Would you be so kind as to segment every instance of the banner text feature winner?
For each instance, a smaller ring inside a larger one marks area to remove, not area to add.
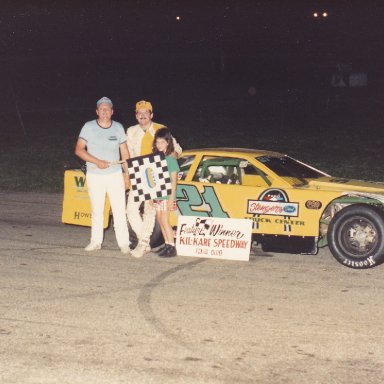
[[[176,241],[177,254],[181,256],[187,256],[249,261],[252,232],[252,221],[245,219],[239,219],[187,216],[179,216],[178,221]]]

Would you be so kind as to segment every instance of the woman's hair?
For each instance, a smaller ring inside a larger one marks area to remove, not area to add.
[[[167,142],[168,145],[166,151],[165,150],[165,155],[169,155],[174,152],[173,138],[170,131],[168,127],[164,127],[159,129],[155,132],[155,134],[152,149],[152,153],[157,153],[159,152],[156,146],[156,141],[158,138],[163,139]]]

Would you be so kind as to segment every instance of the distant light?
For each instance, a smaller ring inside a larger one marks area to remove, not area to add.
[[[176,20],[179,21],[181,20],[181,17],[180,16],[176,16]]]
[[[313,17],[316,18],[322,17],[323,18],[327,18],[329,15],[327,11],[324,11],[320,13],[318,12],[313,12]]]

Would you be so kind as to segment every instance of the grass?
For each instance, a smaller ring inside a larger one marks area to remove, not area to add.
[[[257,103],[239,104],[230,99],[222,100],[221,105],[207,101],[203,103],[199,100],[187,102],[185,108],[174,108],[169,111],[164,107],[159,122],[166,123],[172,130],[184,149],[218,146],[256,148],[281,151],[335,176],[376,181],[384,181],[384,171],[382,166],[384,158],[382,149],[380,113],[353,113],[353,107],[346,111],[314,114],[309,111],[288,111],[281,107],[261,112]],[[8,130],[0,132],[1,143],[0,168],[0,190],[23,191],[63,192],[63,174],[66,167],[76,167],[80,164],[73,153],[77,136],[83,123],[93,118],[93,111],[91,110],[36,112],[23,115],[28,136],[24,136],[20,124],[14,116],[2,115]],[[133,124],[132,120],[123,122],[125,126]]]

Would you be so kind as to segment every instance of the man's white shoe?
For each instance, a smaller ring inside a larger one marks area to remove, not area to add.
[[[131,255],[136,258],[140,258],[143,257],[146,252],[146,246],[140,244],[136,246],[136,247],[132,252],[131,250]]]
[[[123,254],[130,254],[131,251],[129,245],[127,244],[122,246],[121,245],[120,249]]]
[[[96,243],[92,242],[91,242],[83,249],[86,251],[93,251],[100,250],[101,248],[101,244]]]

